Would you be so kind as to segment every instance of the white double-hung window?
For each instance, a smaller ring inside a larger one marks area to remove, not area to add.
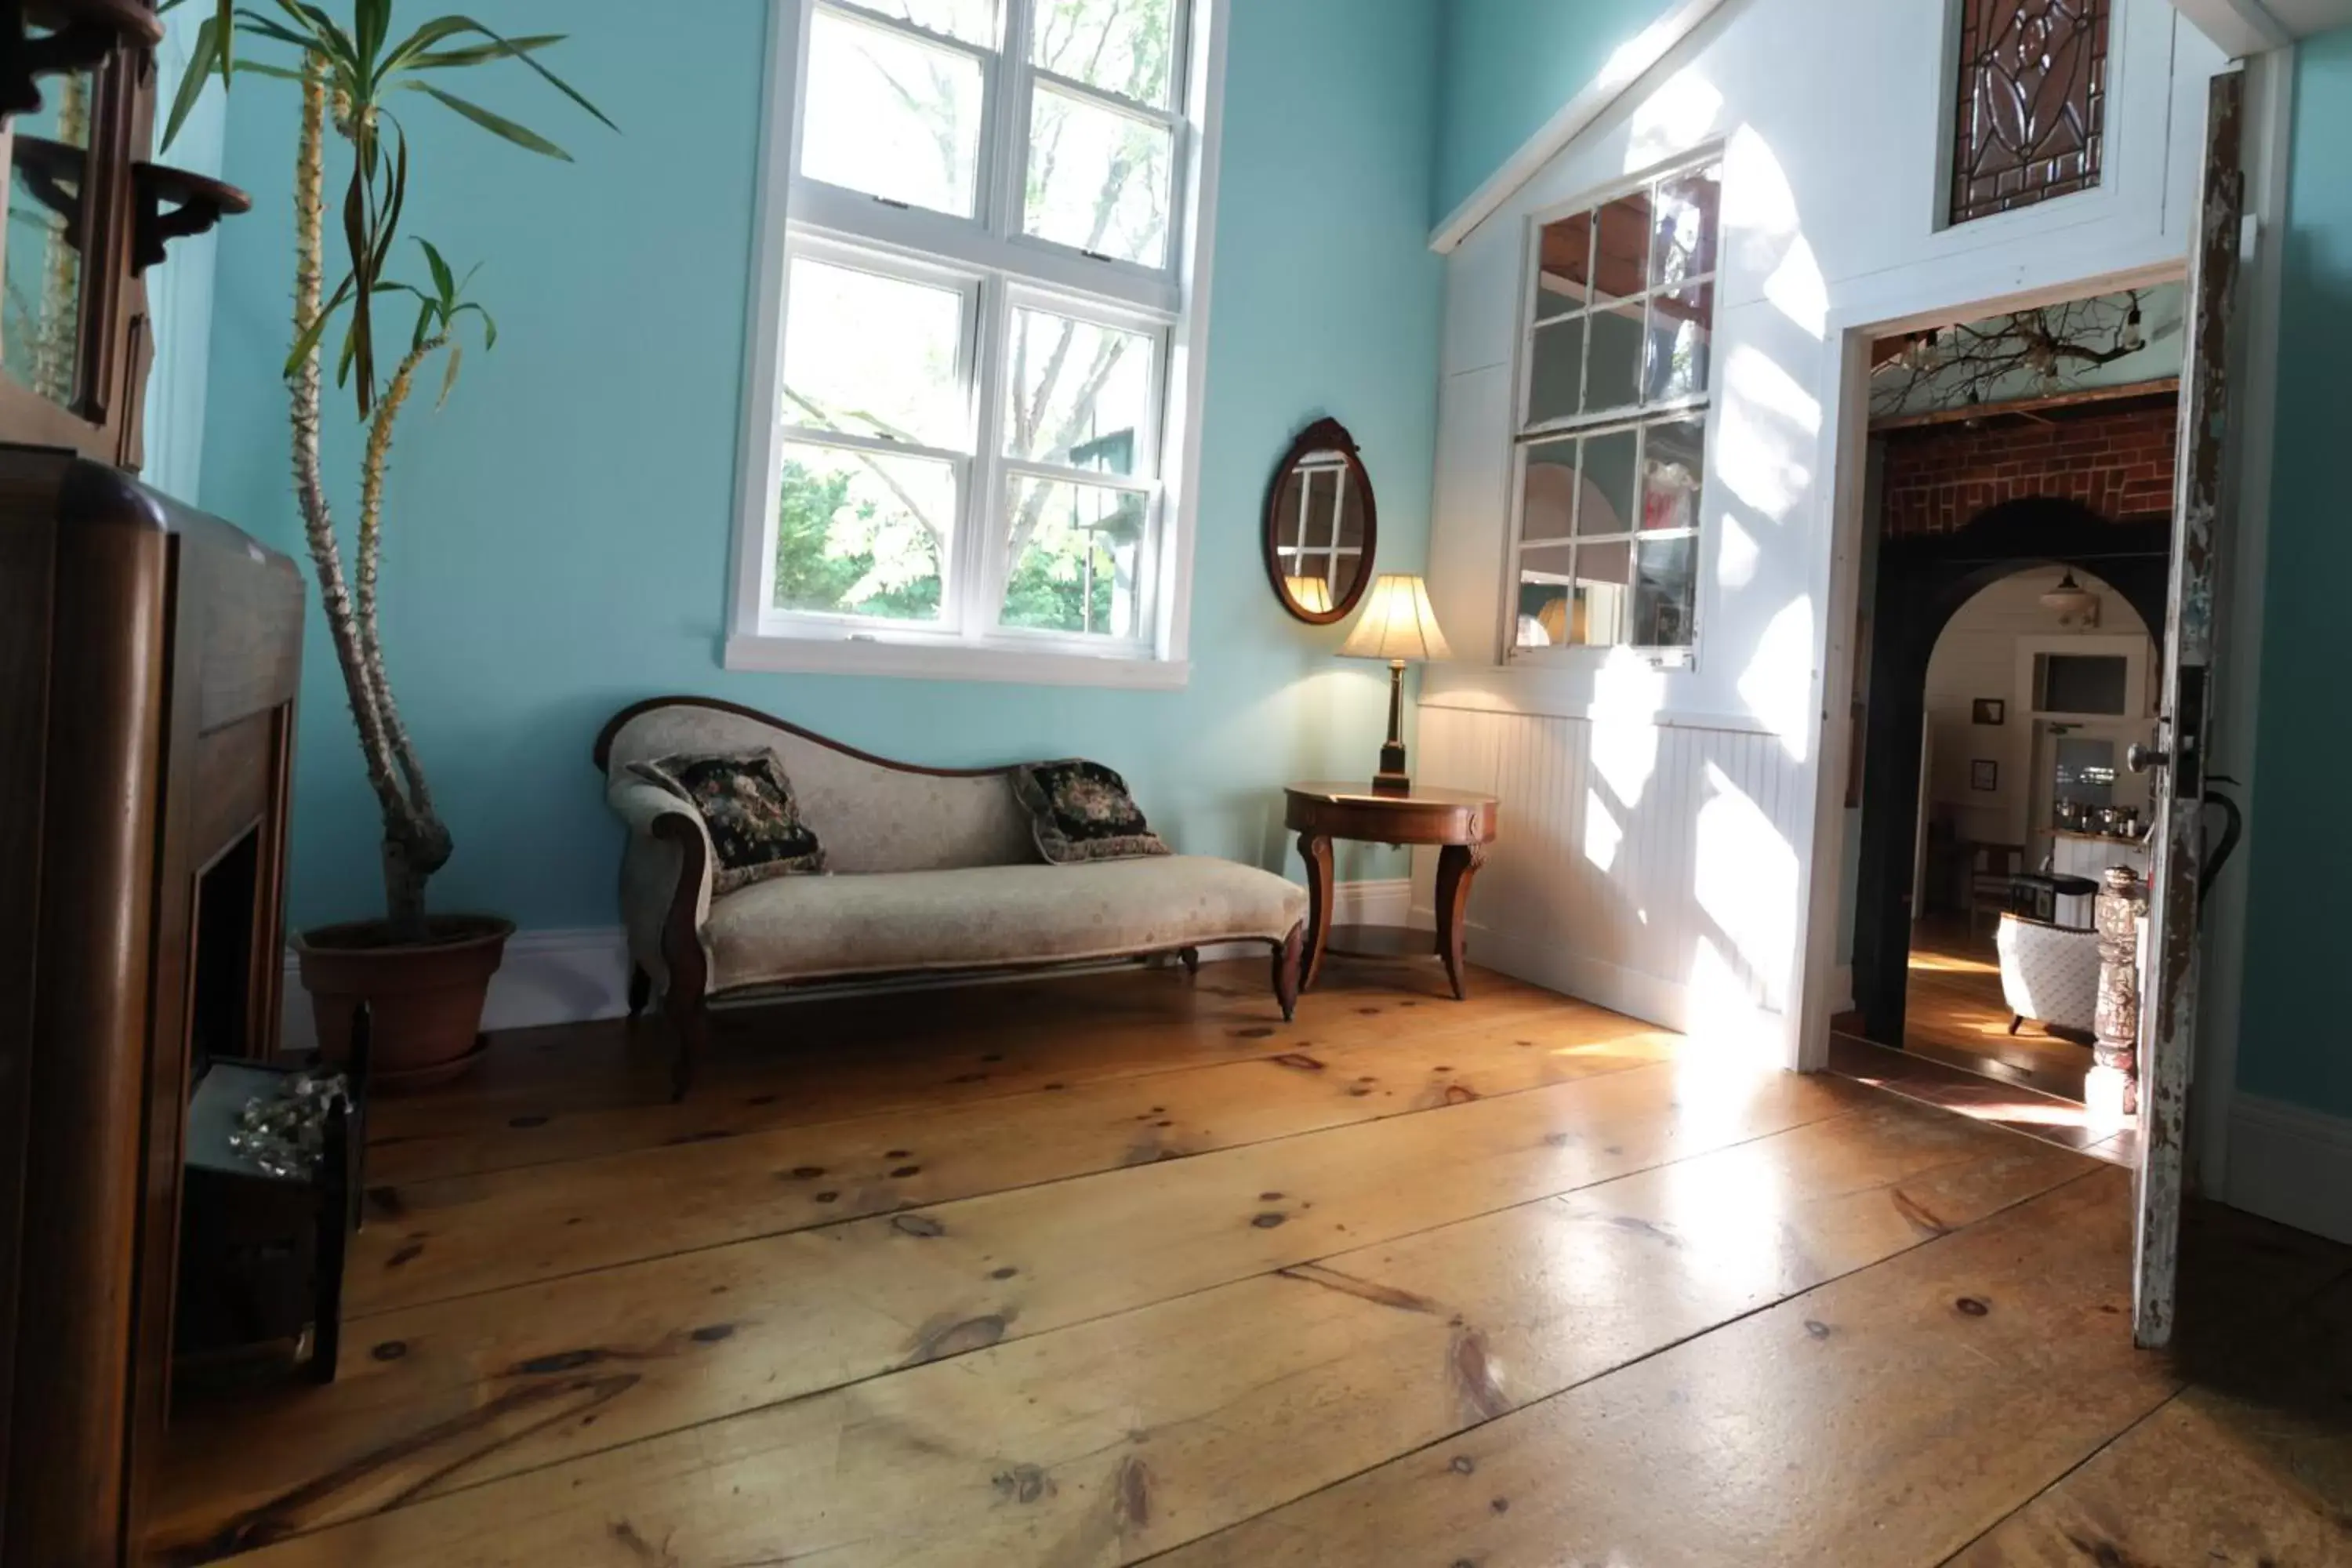
[[[729,666],[1145,686],[1181,685],[1206,247],[1223,0],[781,0],[770,103],[757,331],[750,371]]]

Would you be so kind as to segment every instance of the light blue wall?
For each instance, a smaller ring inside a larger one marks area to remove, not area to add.
[[[2352,145],[2352,29],[2305,44],[2299,55],[2263,640],[2263,683],[2257,745],[2258,829],[2252,842],[2238,1082],[2243,1089],[2325,1112],[2352,1117],[2352,1037],[2346,1028],[2341,979],[2352,935],[2341,892],[2352,880],[2352,837],[2342,819],[2352,756],[2341,693],[2345,595],[2352,581],[2352,509],[2344,485],[2342,450],[2352,424],[2352,388],[2343,368],[2352,362],[2352,183],[2344,176],[2343,150]]]
[[[1433,223],[1453,212],[1598,74],[1616,49],[1634,37],[1667,10],[1667,0],[1441,0],[1444,17],[1441,60],[1440,141],[1432,194]]]
[[[1172,694],[728,673],[717,667],[727,581],[762,62],[765,0],[695,0],[693,26],[647,26],[645,7],[620,0],[486,0],[476,14],[502,31],[572,33],[549,58],[624,125],[618,137],[582,121],[520,71],[466,89],[571,145],[580,162],[558,166],[510,150],[421,102],[404,115],[415,141],[409,223],[463,265],[487,260],[477,287],[502,328],[495,353],[471,353],[447,411],[414,410],[400,436],[385,564],[385,635],[395,681],[459,847],[434,897],[439,908],[490,908],[540,928],[611,925],[618,840],[587,757],[597,726],[624,702],[667,691],[709,692],[766,709],[882,753],[950,765],[1084,752],[1126,771],[1153,818],[1183,848],[1296,868],[1280,829],[1277,785],[1286,777],[1369,771],[1385,720],[1385,670],[1332,658],[1343,628],[1307,629],[1278,610],[1258,564],[1257,517],[1268,472],[1302,423],[1329,412],[1360,438],[1381,498],[1382,569],[1421,569],[1431,496],[1441,273],[1424,241],[1436,119],[1434,0],[1237,0],[1233,7],[1189,689]],[[247,78],[235,88],[226,176],[255,194],[257,211],[225,230],[219,261],[202,504],[295,549],[279,364],[287,337],[293,99],[284,84]],[[292,893],[299,924],[376,911],[376,827],[328,645],[314,612],[307,653]],[[339,417],[330,439],[331,471],[349,475],[357,441]],[[1403,862],[1381,851],[1357,875],[1399,876]]]
[[[149,483],[180,500],[194,501],[200,493],[215,272],[218,233],[173,242],[163,263],[149,269],[144,279],[155,352],[146,392],[142,430],[145,460],[141,476]],[[170,147],[156,153],[160,162],[215,177],[221,174],[226,133],[226,96],[217,84],[206,89]],[[185,5],[167,16],[165,40],[156,52],[163,104],[168,107],[184,70],[204,8]]]

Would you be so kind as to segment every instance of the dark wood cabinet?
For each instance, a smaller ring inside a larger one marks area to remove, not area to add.
[[[295,563],[109,467],[60,450],[0,446],[0,1562],[68,1568],[130,1562],[167,1413],[184,1142],[192,1086],[207,1061],[274,1053],[283,949],[282,879],[304,592]]]

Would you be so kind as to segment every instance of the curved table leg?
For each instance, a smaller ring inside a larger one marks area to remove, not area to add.
[[[1467,901],[1473,879],[1486,858],[1485,846],[1448,845],[1442,851],[1438,865],[1435,895],[1437,926],[1435,949],[1444,961],[1456,1000],[1466,1000],[1465,974],[1465,931]]]
[[[1305,952],[1302,988],[1311,990],[1318,982],[1330,931],[1333,893],[1334,867],[1332,843],[1330,837],[1310,831],[1300,834],[1297,848],[1307,870],[1309,904],[1305,938]]]

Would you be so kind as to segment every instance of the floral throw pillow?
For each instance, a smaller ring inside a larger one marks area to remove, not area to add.
[[[1171,854],[1168,846],[1152,833],[1119,774],[1097,763],[1077,759],[1020,765],[1012,772],[1016,795],[1032,816],[1034,840],[1046,861],[1056,864]]]
[[[782,764],[773,752],[765,749],[740,753],[710,755],[675,755],[633,764],[635,773],[691,803],[705,821],[718,862],[713,874],[713,891],[723,894],[773,877],[823,873],[825,868],[824,852],[816,836],[802,819]]]

